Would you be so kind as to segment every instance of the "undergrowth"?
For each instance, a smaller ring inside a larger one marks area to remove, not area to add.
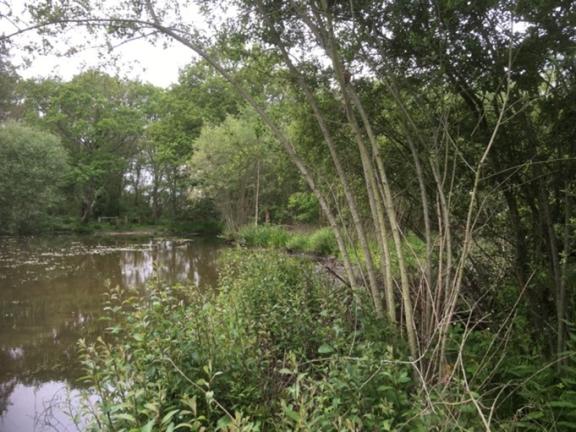
[[[93,430],[126,431],[177,430],[218,430],[253,431],[276,430],[396,430],[410,418],[411,394],[414,387],[409,366],[395,360],[404,353],[393,348],[395,336],[363,306],[364,300],[353,301],[346,290],[328,284],[309,262],[275,253],[232,251],[222,257],[219,288],[214,292],[202,292],[181,287],[152,286],[144,299],[128,298],[118,290],[111,291],[108,305],[110,341],[99,340],[94,346],[81,343],[82,361],[87,373],[85,379],[99,395],[100,402],[94,414]]]
[[[401,339],[384,321],[374,318],[367,296],[327,282],[310,261],[273,251],[239,249],[225,252],[221,258],[219,287],[207,292],[192,287],[166,286],[157,280],[143,296],[131,297],[118,289],[110,291],[107,307],[108,336],[92,345],[80,342],[85,380],[97,394],[100,402],[85,414],[92,419],[91,431],[433,431],[526,430],[557,431],[576,430],[576,365],[573,352],[568,352],[562,364],[546,363],[525,338],[500,335],[494,330],[453,326],[448,351],[450,376],[423,387],[414,363],[410,362]],[[514,320],[514,333],[522,335],[522,320]],[[492,429],[484,426],[488,418]]]
[[[273,225],[246,225],[228,236],[242,246],[257,248],[267,248],[285,250],[294,253],[301,253],[322,256],[338,256],[339,252],[337,243],[333,232],[329,227],[322,227],[306,233],[289,230],[281,226]],[[407,233],[403,240],[402,246],[408,269],[418,269],[425,260],[425,243],[413,233]],[[358,244],[353,244],[350,256],[353,262],[360,264],[365,263],[365,256]],[[398,265],[393,241],[389,239],[389,246],[392,270],[395,275],[398,271]],[[369,244],[370,253],[374,263],[381,263],[377,242],[373,239]]]

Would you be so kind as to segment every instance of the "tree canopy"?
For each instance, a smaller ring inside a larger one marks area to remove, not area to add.
[[[52,213],[62,201],[63,197],[62,188],[68,179],[69,169],[67,152],[57,137],[13,122],[0,125],[0,233],[29,233],[48,223]]]

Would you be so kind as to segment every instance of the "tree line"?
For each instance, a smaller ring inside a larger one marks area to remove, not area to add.
[[[259,218],[288,219],[288,196],[303,189],[290,173],[292,168],[271,148],[270,139],[261,130],[258,119],[245,110],[226,84],[202,63],[192,65],[182,72],[179,82],[170,89],[162,89],[149,84],[121,79],[96,70],[83,72],[66,82],[57,78],[21,79],[7,61],[2,72],[3,86],[2,171],[3,233],[28,233],[68,226],[77,227],[98,221],[119,218],[133,223],[178,224],[184,228],[217,230],[221,226],[238,227]]]

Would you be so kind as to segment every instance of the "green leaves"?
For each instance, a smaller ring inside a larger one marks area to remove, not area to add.
[[[152,419],[144,426],[140,429],[140,432],[152,432],[156,421],[153,419]]]
[[[325,343],[321,345],[320,346],[318,349],[318,353],[323,354],[330,354],[334,352],[334,348],[331,346]]]
[[[257,205],[259,214],[262,210],[284,205],[287,199],[286,192],[294,188],[293,168],[288,164],[285,156],[262,126],[259,119],[250,111],[246,110],[236,117],[229,116],[219,125],[206,125],[194,143],[194,152],[188,164],[191,176],[198,192],[213,199],[227,224],[232,228],[236,228],[249,222],[253,223]]]
[[[109,330],[116,332],[114,343],[99,342],[95,347],[82,347],[87,380],[99,390],[101,423],[107,425],[109,413],[115,430],[188,430],[257,431],[278,421],[280,399],[286,397],[289,386],[296,382],[303,383],[310,379],[307,371],[300,371],[314,365],[314,360],[335,352],[336,338],[347,338],[345,332],[335,333],[334,328],[345,328],[340,321],[342,301],[331,302],[344,294],[324,283],[315,273],[314,268],[302,261],[273,253],[254,253],[243,251],[229,254],[224,258],[218,294],[194,292],[184,304],[176,293],[163,287],[150,288],[144,300],[125,298],[130,294],[113,289],[106,310],[116,324]],[[297,422],[298,409],[286,410],[285,415]],[[300,366],[299,361],[313,360],[308,367]]]
[[[10,122],[5,124],[0,124],[0,221],[0,233],[17,233],[21,234],[39,231],[46,227],[50,220],[49,214],[60,204],[63,198],[63,192],[62,187],[68,171],[68,155],[57,137],[51,134],[23,126],[17,123]]]

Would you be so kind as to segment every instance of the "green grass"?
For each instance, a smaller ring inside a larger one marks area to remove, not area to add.
[[[338,252],[338,248],[335,236],[331,229],[326,227],[315,231],[309,236],[306,246],[306,251],[313,254],[325,256],[332,255],[336,255]]]
[[[235,235],[235,240],[240,244],[249,247],[268,248],[286,250],[291,252],[302,253],[324,256],[338,255],[338,248],[334,235],[330,228],[324,227],[307,234],[289,231],[280,226],[270,225],[262,225],[260,226],[246,226],[241,228]]]
[[[322,227],[307,233],[291,231],[281,226],[273,225],[263,225],[255,226],[251,225],[242,227],[238,232],[228,235],[240,245],[248,247],[279,249],[295,253],[303,253],[321,256],[339,256],[339,251],[334,234],[329,227]],[[425,260],[426,248],[425,243],[416,234],[408,232],[403,239],[402,248],[408,269],[415,269]],[[351,251],[351,259],[357,263],[365,263],[365,257],[360,247],[356,244]],[[381,261],[379,249],[375,241],[371,241],[369,246],[373,261],[378,265]],[[397,272],[398,263],[393,240],[389,239],[389,246],[393,271]]]
[[[241,244],[249,247],[272,248],[280,249],[285,248],[290,236],[290,235],[283,227],[272,225],[263,225],[257,226],[249,225],[241,228],[237,234],[237,241]]]

